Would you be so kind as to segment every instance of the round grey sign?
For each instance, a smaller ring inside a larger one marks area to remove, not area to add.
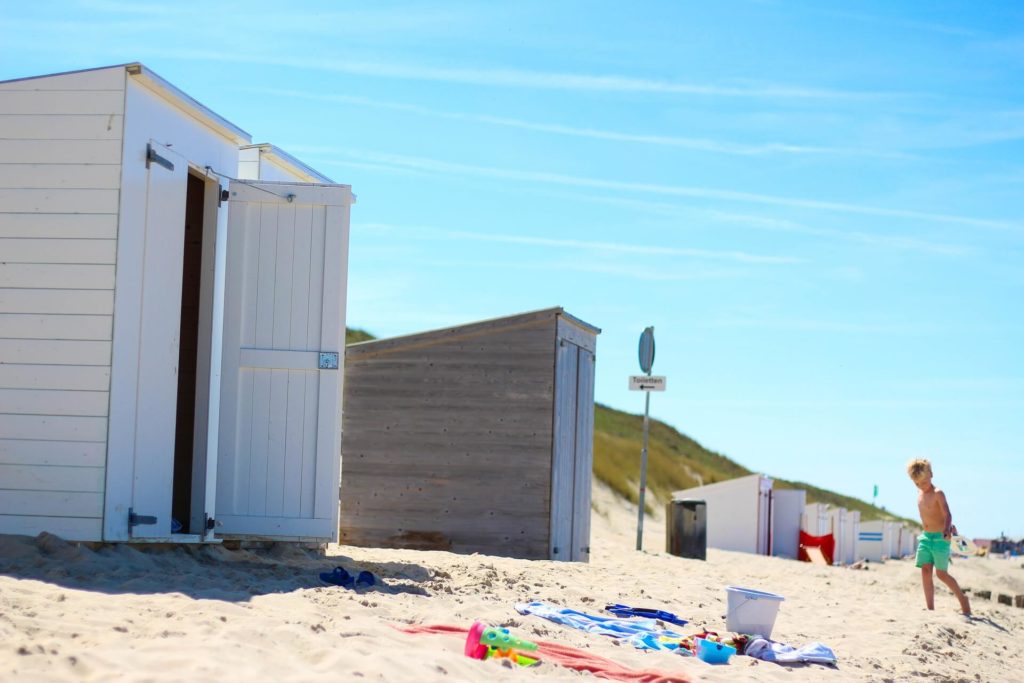
[[[646,328],[640,337],[638,352],[640,368],[646,374],[650,374],[653,365],[655,354],[654,327],[651,326]]]

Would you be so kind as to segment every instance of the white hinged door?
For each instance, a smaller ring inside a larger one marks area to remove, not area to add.
[[[348,187],[282,183],[234,181],[230,184],[216,506],[216,530],[219,535],[265,538],[337,540],[340,466],[340,437],[350,192]]]
[[[151,140],[146,149],[145,162],[126,168],[123,192],[127,194],[121,218],[115,303],[114,364],[112,371],[111,405],[104,540],[170,539],[177,400],[185,213],[188,163],[181,155]]]

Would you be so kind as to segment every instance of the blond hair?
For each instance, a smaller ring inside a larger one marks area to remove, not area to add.
[[[930,460],[920,458],[916,458],[907,463],[907,472],[911,479],[915,481],[924,476],[932,476],[932,470]]]

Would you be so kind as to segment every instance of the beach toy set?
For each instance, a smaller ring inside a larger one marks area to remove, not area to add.
[[[539,663],[539,659],[523,654],[523,652],[533,652],[539,649],[537,645],[529,641],[513,636],[507,628],[489,627],[478,621],[470,628],[465,642],[464,653],[468,657],[479,660],[494,659],[506,659],[519,666],[532,666]]]
[[[711,664],[727,664],[731,656],[737,652],[736,648],[725,643],[704,638],[698,638],[696,641],[696,656],[701,660]]]
[[[688,621],[671,612],[651,607],[633,607],[618,603],[608,604],[604,609],[614,617],[592,614],[539,601],[515,604],[515,610],[521,614],[534,616],[592,634],[613,637],[619,643],[632,645],[641,650],[665,651],[696,658],[710,665],[728,664],[732,656],[737,654],[780,664],[809,664],[836,665],[837,659],[833,651],[822,643],[814,642],[798,647],[770,640],[777,614],[784,597],[778,594],[737,586],[727,586],[727,632],[722,635],[708,630],[687,634],[669,630],[664,624],[686,625]],[[534,652],[538,650],[538,645],[514,636],[505,628],[493,628],[476,621],[468,632],[465,644],[465,655],[478,660],[506,659],[515,664],[529,667],[541,661]],[[545,660],[552,656],[552,649],[563,646],[542,642]]]

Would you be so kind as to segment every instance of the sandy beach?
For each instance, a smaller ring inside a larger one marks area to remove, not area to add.
[[[911,560],[889,561],[859,571],[709,549],[707,561],[683,559],[664,554],[664,526],[656,519],[647,520],[644,553],[635,552],[635,511],[600,486],[595,488],[591,563],[585,564],[514,560],[489,556],[328,546],[326,554],[290,546],[232,551],[219,546],[139,549],[123,545],[89,548],[51,537],[0,537],[0,680],[9,681],[303,681],[320,680],[431,681],[600,680],[594,676],[547,662],[533,668],[507,667],[496,661],[475,661],[462,655],[463,638],[456,634],[407,634],[395,626],[470,626],[474,620],[505,626],[523,638],[566,644],[635,670],[657,670],[685,681],[1024,681],[1024,659],[1018,643],[1024,628],[1024,609],[997,604],[996,593],[1024,594],[1022,559],[976,558],[956,561],[950,571],[967,589],[993,591],[993,600],[974,600],[975,620],[969,622],[956,613],[953,595],[940,588],[934,613],[924,610],[918,574]],[[772,638],[796,646],[817,640],[834,650],[839,665],[780,665],[740,656],[719,667],[666,651],[644,652],[605,636],[586,633],[514,611],[514,604],[537,600],[598,615],[611,602],[669,610],[691,621],[681,632],[725,631],[726,585],[734,584],[784,594]],[[323,585],[317,575],[336,566],[376,573],[382,584],[355,590]]]

